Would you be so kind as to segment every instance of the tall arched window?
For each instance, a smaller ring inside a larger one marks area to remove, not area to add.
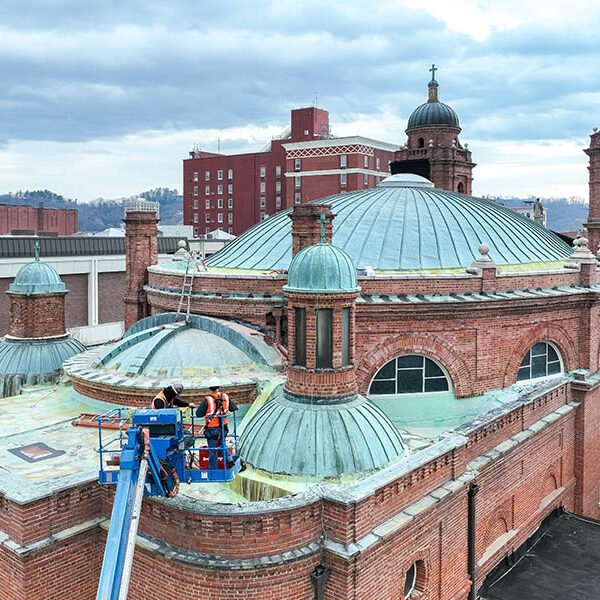
[[[458,184],[457,191],[460,193],[464,193],[464,186],[463,182],[459,182]]]
[[[427,357],[421,355],[412,354],[396,357],[380,368],[370,384],[369,395],[389,395],[423,393],[448,391],[450,387],[449,378],[439,364]]]
[[[418,142],[417,144],[419,148],[424,148],[425,144],[424,138],[418,138]]]
[[[519,368],[517,379],[519,381],[546,376],[562,372],[563,371],[562,360],[558,350],[554,345],[548,342],[538,342],[525,355]]]

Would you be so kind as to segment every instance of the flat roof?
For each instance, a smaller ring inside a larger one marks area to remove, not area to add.
[[[566,512],[556,516],[550,517],[535,534],[516,551],[517,563],[512,567],[502,564],[493,570],[479,591],[479,600],[547,600],[551,598],[559,598],[563,600],[596,600],[600,595],[600,572],[598,568],[600,561],[600,521],[582,517]]]

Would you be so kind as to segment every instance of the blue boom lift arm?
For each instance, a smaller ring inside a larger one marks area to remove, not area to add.
[[[117,484],[96,600],[126,600],[143,496],[155,496],[174,497],[178,492],[180,483],[231,481],[243,467],[238,451],[237,434],[234,415],[234,430],[232,436],[227,436],[222,422],[221,444],[214,450],[196,444],[201,438],[192,418],[191,426],[186,431],[181,410],[175,409],[137,409],[131,415],[131,425],[126,431],[121,426],[118,436],[104,443],[102,439],[102,422],[109,419],[98,418],[100,467],[99,480],[101,484]],[[208,469],[209,451],[217,454],[218,469]],[[124,410],[117,418],[124,425],[128,424],[129,418]],[[111,416],[109,421],[114,422],[116,417]]]

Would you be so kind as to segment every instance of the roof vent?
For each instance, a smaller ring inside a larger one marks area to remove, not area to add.
[[[433,182],[419,175],[408,173],[401,173],[389,176],[381,181],[377,187],[416,187],[433,188],[434,186]]]

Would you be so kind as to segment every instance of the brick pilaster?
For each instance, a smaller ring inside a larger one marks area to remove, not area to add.
[[[593,133],[590,137],[590,146],[583,151],[588,155],[589,159],[588,172],[589,170],[589,204],[588,221],[585,225],[588,232],[589,248],[594,253],[598,252],[600,240],[600,131]]]

